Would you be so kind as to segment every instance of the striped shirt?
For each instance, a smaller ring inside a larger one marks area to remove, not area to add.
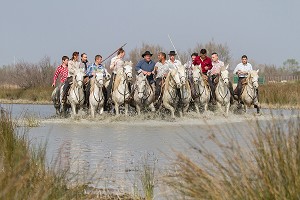
[[[214,62],[213,60],[212,65],[213,66],[211,70],[209,71],[211,71],[211,75],[215,75],[220,74],[220,71],[221,67],[224,67],[224,62],[217,60],[219,61]]]
[[[56,80],[60,74],[60,83],[64,83],[68,76],[68,67],[63,67],[65,66],[61,65],[59,66],[58,66],[54,74],[53,81],[54,85],[56,82]]]

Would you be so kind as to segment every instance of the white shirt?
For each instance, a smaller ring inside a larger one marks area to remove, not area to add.
[[[78,61],[69,60],[68,63],[68,77],[74,76],[75,74],[75,70],[78,70],[80,65],[80,62]]]
[[[166,60],[164,64],[160,63],[162,62],[157,62],[155,66],[156,68],[157,66],[157,71],[156,78],[160,78],[164,77],[164,75],[168,73],[170,69],[170,65]]]
[[[122,69],[124,65],[124,61],[120,58],[117,57],[119,56],[116,56],[111,59],[110,69],[112,69],[115,74],[119,71],[118,70]]]
[[[182,65],[180,61],[175,59],[174,62],[174,63],[169,59],[167,62],[169,63],[171,67],[176,68],[180,65]]]
[[[239,63],[236,67],[233,72],[233,74],[236,74],[238,70],[240,70],[244,72],[248,72],[252,70],[253,70],[252,65],[249,63],[248,63],[244,65],[243,63]],[[237,75],[240,77],[247,77],[247,75],[241,74],[242,75]]]
[[[220,73],[221,66],[222,67],[224,67],[224,62],[217,60],[219,61],[213,62],[212,60],[212,66],[213,66],[211,70],[209,71],[211,71],[211,75],[221,74]]]

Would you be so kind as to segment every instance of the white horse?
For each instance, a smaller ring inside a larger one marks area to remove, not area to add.
[[[179,102],[178,89],[180,89],[182,85],[180,81],[179,73],[177,68],[175,69],[170,69],[170,70],[166,78],[165,83],[163,90],[163,95],[162,97],[163,105],[166,109],[170,110],[172,119],[173,118],[175,118],[174,112],[175,114],[175,108],[177,108]]]
[[[227,117],[228,115],[230,104],[230,92],[228,87],[229,81],[229,77],[228,66],[227,64],[226,68],[222,67],[220,71],[220,75],[218,84],[217,84],[215,92],[216,96],[216,101],[219,109],[222,110],[222,106],[225,106],[225,113]]]
[[[147,76],[142,73],[136,76],[136,78],[135,89],[133,98],[135,103],[137,114],[140,115],[141,109],[142,108],[149,107],[153,113],[154,111],[155,113],[155,109],[154,105],[155,95],[153,89],[149,83],[147,79]]]
[[[93,78],[91,78],[90,83],[91,84],[89,100],[91,116],[94,118],[95,117],[95,113],[99,108],[100,112],[98,113],[102,114],[104,109],[104,97],[103,88],[109,79],[110,79],[110,75],[105,71],[105,74],[103,70],[98,70]]]
[[[77,110],[83,105],[84,101],[83,82],[84,73],[82,69],[77,69],[76,71],[75,69],[75,74],[73,77],[72,84],[70,88],[69,94],[67,97],[67,102],[63,103],[62,106],[64,112],[66,111],[67,105],[68,104],[70,104],[72,109],[72,112],[74,116],[77,114]],[[61,103],[63,97],[61,92],[61,94]],[[63,89],[63,86],[62,87]],[[62,89],[61,90],[62,92]]]
[[[56,115],[60,115],[61,112],[60,111],[61,104],[60,100],[57,96],[57,91],[59,86],[55,87],[51,95],[51,98],[53,102],[53,104],[56,110]],[[60,97],[61,90],[58,92],[60,92],[59,95]]]
[[[253,106],[256,107],[258,115],[260,112],[260,105],[258,101],[257,90],[259,86],[258,81],[258,74],[259,70],[255,71],[256,70],[253,70],[248,73],[248,77],[246,79],[246,85],[241,94],[241,99],[244,105],[244,111],[247,112],[247,107],[250,107],[251,105],[255,105]]]
[[[179,113],[181,118],[184,112],[185,113],[186,113],[190,104],[191,100],[191,90],[188,79],[187,78],[187,74],[184,66],[183,65],[179,65],[177,68],[180,81],[181,84],[180,93],[179,108],[180,106]]]
[[[132,72],[132,64],[131,60],[130,62],[125,61],[123,69],[119,70],[117,73],[114,84],[112,95],[112,99],[114,103],[115,107],[116,114],[119,115],[119,106],[123,104],[125,105],[125,115],[128,115],[128,103],[127,101],[130,94],[128,86],[128,82],[131,82],[133,77]]]
[[[203,78],[203,75],[199,66],[194,66],[193,69],[192,73],[194,86],[195,91],[194,100],[196,112],[199,114],[199,106],[204,107],[204,111],[207,111],[209,100],[210,102],[210,90],[208,86],[205,82]]]

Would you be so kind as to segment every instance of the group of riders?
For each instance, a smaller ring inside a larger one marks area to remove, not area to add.
[[[215,104],[216,100],[215,90],[216,86],[216,80],[220,75],[221,68],[224,67],[224,62],[220,61],[216,52],[211,53],[211,57],[207,56],[207,49],[201,49],[199,54],[197,53],[192,53],[191,58],[187,63],[183,64],[178,60],[176,58],[176,51],[170,51],[168,55],[168,60],[165,52],[158,52],[158,61],[156,62],[151,59],[153,54],[149,51],[145,51],[142,55],[142,59],[136,64],[135,68],[136,74],[142,74],[147,77],[148,82],[151,86],[155,94],[155,107],[157,108],[161,105],[162,87],[164,81],[170,70],[175,69],[180,66],[184,65],[187,78],[191,88],[192,98],[194,93],[193,82],[193,66],[199,66],[203,76],[210,88],[210,99],[212,104]],[[91,87],[90,81],[95,75],[98,70],[103,71],[104,74],[110,74],[102,63],[102,55],[96,55],[92,64],[88,61],[86,52],[81,54],[81,60],[79,57],[79,52],[74,52],[70,60],[68,56],[62,56],[62,64],[58,66],[55,72],[52,85],[53,87],[57,86],[56,95],[56,104],[67,102],[68,91],[75,75],[75,71],[80,69],[84,71],[83,88],[85,96],[83,106],[89,109],[89,99]],[[110,81],[108,85],[104,88],[105,92],[105,104],[104,109],[111,109],[113,86],[118,71],[123,69],[125,63],[124,59],[125,55],[125,50],[121,48],[117,50],[117,55],[111,59],[109,68],[111,72]],[[228,88],[232,97],[230,101],[233,103],[233,98],[236,92],[237,96],[238,106],[241,102],[242,83],[248,75],[249,71],[253,70],[251,65],[248,61],[247,55],[243,55],[240,62],[232,72],[238,76],[238,83],[236,91],[234,91],[231,81],[228,85]],[[129,97],[126,99],[129,100],[133,98],[133,84],[128,82]],[[60,75],[60,79],[58,83],[56,81]]]

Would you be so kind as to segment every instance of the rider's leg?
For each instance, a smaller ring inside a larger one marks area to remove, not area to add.
[[[233,104],[234,100],[234,94],[233,85],[231,81],[229,81],[228,87],[231,95],[230,98],[230,103]]]
[[[65,82],[63,89],[63,95],[62,102],[66,102],[67,96],[68,91],[70,87],[70,82],[72,81],[72,77],[68,77]]]
[[[155,100],[159,100],[158,99],[161,93],[161,88],[162,78],[156,78],[155,83]]]
[[[57,86],[56,93],[56,99],[55,103],[58,104],[60,103],[60,92],[62,84],[63,83],[59,83]]]
[[[242,85],[242,80],[245,78],[239,78],[238,81],[237,89],[238,97],[238,102],[240,105],[241,99]]]
[[[107,93],[108,97],[107,97],[109,100],[110,102],[111,98],[112,88],[114,82],[115,76],[115,75],[113,72],[109,83],[109,84],[107,88]]]
[[[211,100],[214,105],[216,101],[215,89],[215,86],[213,82],[214,82],[214,77],[208,77],[208,81],[211,91],[211,98],[212,96]]]
[[[89,108],[89,101],[90,91],[91,85],[90,81],[89,81],[86,86],[86,94],[85,99],[87,108]]]

